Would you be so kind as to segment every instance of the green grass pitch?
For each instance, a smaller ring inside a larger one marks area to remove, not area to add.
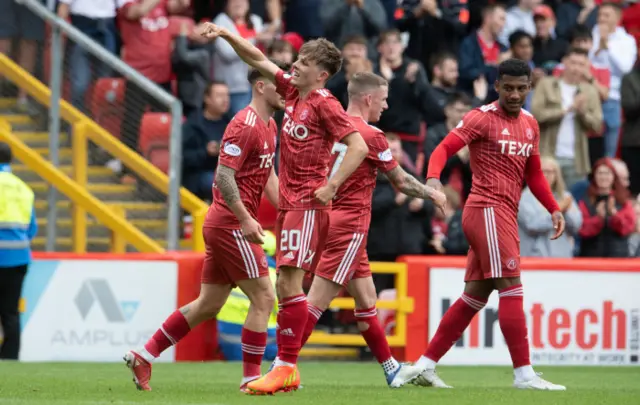
[[[123,364],[61,363],[24,363],[0,362],[0,405],[59,405],[63,404],[102,405],[154,404],[171,405],[203,404],[212,405],[259,404],[332,405],[377,405],[388,404],[411,405],[494,405],[498,404],[519,405],[636,405],[640,404],[640,367],[542,367],[538,368],[550,381],[568,386],[567,392],[544,392],[522,391],[511,388],[512,372],[508,367],[439,367],[442,378],[456,389],[442,390],[411,386],[392,390],[387,387],[380,367],[376,363],[322,362],[301,362],[300,369],[304,388],[294,393],[279,394],[272,397],[249,397],[238,392],[241,370],[240,363],[197,363],[155,364],[152,382],[153,392],[137,392],[131,380],[131,375]]]

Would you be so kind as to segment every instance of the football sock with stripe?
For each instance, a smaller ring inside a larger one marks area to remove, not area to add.
[[[161,353],[171,346],[174,345],[187,335],[190,331],[190,327],[186,319],[180,310],[176,310],[166,319],[161,328],[157,330],[154,334],[144,346],[144,350],[139,353],[146,360],[150,362],[155,358],[159,357]],[[147,358],[147,355],[151,355],[153,358]]]
[[[523,289],[522,285],[515,285],[499,291],[498,321],[510,353],[517,378],[527,380],[536,376],[531,366],[529,350],[528,334],[525,315],[523,305]]]
[[[354,312],[360,332],[374,356],[382,367],[386,374],[394,372],[399,366],[398,362],[392,357],[390,348],[386,339],[385,333],[377,317],[377,311],[375,307],[365,309],[356,309]]]
[[[279,327],[277,332],[280,336],[280,343],[278,349],[278,361],[288,364],[296,364],[301,345],[301,341],[308,317],[308,311],[306,297],[303,293],[295,296],[284,298],[280,301],[281,309],[280,309],[278,325]]]
[[[308,315],[305,327],[303,333],[301,341],[301,349],[305,345],[308,339],[312,333],[318,321],[322,315],[323,310],[311,304],[308,304]]]
[[[241,337],[243,368],[243,383],[259,378],[261,374],[261,362],[265,351],[267,340],[267,332],[256,332],[243,327]]]

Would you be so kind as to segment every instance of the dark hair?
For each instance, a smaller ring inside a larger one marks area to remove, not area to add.
[[[510,47],[512,48],[516,46],[522,39],[527,38],[528,38],[530,42],[533,42],[533,37],[528,33],[522,30],[517,30],[511,34],[508,39]]]
[[[531,76],[531,69],[528,63],[524,61],[517,59],[512,58],[506,60],[499,64],[498,69],[498,79],[502,79],[503,76],[510,76],[514,77],[527,76],[529,79]]]
[[[210,93],[213,87],[217,85],[225,86],[226,88],[227,84],[225,82],[221,81],[211,81],[209,82],[208,82],[204,90],[203,96],[206,98]]]
[[[251,14],[251,4],[250,0],[247,0],[248,6],[247,12],[243,18],[246,25],[248,29],[252,30],[254,27],[253,23],[250,18]],[[229,1],[227,1],[229,0],[225,1],[223,9],[226,11]]]
[[[481,14],[483,19],[489,14],[493,13],[494,12],[499,9],[506,10],[505,6],[503,4],[497,3],[492,3],[494,4],[489,4],[483,8],[482,9]]]
[[[261,73],[258,69],[250,69],[247,77],[250,84],[253,85],[259,80],[267,77]],[[280,61],[275,60],[270,58],[270,61],[276,65],[280,69],[286,72],[290,70],[290,66]]]
[[[590,176],[590,184],[587,190],[587,195],[593,204],[598,196],[598,188],[595,179],[595,173],[598,168],[603,165],[608,167],[612,172],[614,179],[612,187],[612,193],[617,203],[622,205],[629,200],[630,193],[628,189],[624,187],[621,183],[611,159],[606,157],[599,159],[593,166]]]
[[[571,46],[566,52],[564,56],[566,57],[574,54],[584,56],[588,58],[589,54],[588,51],[585,50],[580,48]]]
[[[299,56],[303,54],[309,59],[314,62],[321,68],[328,72],[330,77],[334,75],[341,70],[343,60],[341,51],[337,48],[335,44],[325,38],[319,38],[304,43],[299,52]]]
[[[361,35],[352,35],[347,37],[343,44],[342,48],[344,49],[345,46],[349,44],[355,44],[359,45],[368,46],[368,43],[367,38]]]
[[[377,44],[378,46],[385,42],[389,37],[396,36],[397,38],[401,38],[401,32],[397,29],[389,29],[380,33]]]
[[[7,143],[3,142],[0,142],[0,164],[7,164],[11,163],[12,159],[12,152],[10,147]]]
[[[457,57],[456,55],[452,53],[447,51],[442,51],[444,52],[439,52],[432,56],[431,60],[430,58],[430,62],[431,72],[436,66],[440,66],[447,60],[452,60],[457,62]]]
[[[587,26],[582,24],[579,24],[574,26],[574,27],[571,31],[570,37],[572,42],[579,39],[582,40],[593,40],[593,37],[591,31]]]
[[[472,100],[470,96],[463,92],[456,92],[454,93],[448,97],[447,101],[446,106],[450,106],[458,102],[466,106],[471,106],[472,104]]]
[[[284,40],[280,39],[276,39],[271,43],[267,49],[267,55],[270,55],[274,52],[281,52],[286,50],[290,50],[293,54],[295,54],[295,50],[292,45],[288,42]]]

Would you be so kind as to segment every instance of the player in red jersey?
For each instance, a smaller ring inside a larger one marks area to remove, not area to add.
[[[539,377],[531,366],[526,322],[523,307],[523,289],[520,277],[520,258],[517,213],[524,180],[536,197],[551,214],[556,233],[552,240],[557,238],[564,232],[564,219],[542,172],[539,151],[539,127],[534,117],[522,107],[531,87],[531,71],[527,63],[514,59],[509,59],[499,65],[495,87],[500,100],[470,111],[433,152],[428,167],[427,184],[437,189],[442,187],[439,178],[447,160],[465,145],[469,146],[471,167],[473,172],[472,189],[463,212],[463,230],[470,246],[467,262],[464,293],[445,314],[425,353],[416,364],[425,370],[415,382],[419,385],[449,388],[435,373],[436,364],[460,337],[478,311],[482,310],[494,288],[499,291],[498,321],[510,353],[514,368],[514,384],[515,388],[547,390],[566,390],[563,386],[553,384]]]
[[[264,233],[256,218],[263,192],[275,207],[278,201],[278,181],[273,166],[276,147],[277,125],[271,117],[275,109],[284,109],[284,99],[277,93],[275,83],[254,69],[249,75],[253,94],[251,104],[236,114],[226,128],[221,144],[220,156],[213,188],[214,200],[207,214],[203,230],[206,247],[205,259],[203,264],[200,295],[197,299],[171,314],[143,348],[126,353],[124,358],[133,375],[136,386],[141,390],[150,390],[151,364],[162,352],[184,338],[190,330],[205,320],[214,319],[226,301],[233,287],[239,286],[248,297],[251,303],[241,336],[243,356],[243,377],[240,390],[245,391],[247,383],[259,378],[261,374],[260,367],[267,340],[267,324],[276,299],[269,276],[266,256],[261,246]]]
[[[387,109],[388,82],[374,73],[354,73],[348,84],[349,104],[347,112],[354,126],[362,136],[370,150],[367,158],[339,189],[334,199],[330,216],[330,227],[327,242],[324,249],[307,299],[309,313],[302,341],[303,346],[311,334],[319,318],[339,292],[345,287],[355,299],[356,305],[355,313],[359,330],[376,358],[383,368],[388,385],[394,389],[414,380],[423,371],[419,367],[407,364],[400,364],[393,358],[383,329],[377,319],[376,306],[377,297],[366,252],[367,237],[371,215],[372,194],[375,187],[378,169],[384,173],[398,190],[411,197],[434,200],[439,207],[443,208],[446,200],[444,194],[423,184],[402,169],[393,158],[386,138],[382,131],[367,123],[378,121],[383,110]],[[337,142],[333,146],[334,158],[332,173],[340,166],[347,145]]]
[[[248,388],[256,393],[272,393],[298,389],[300,378],[296,365],[303,332],[308,316],[306,299],[302,287],[305,272],[314,272],[328,232],[330,203],[337,190],[366,157],[368,148],[360,135],[353,126],[337,99],[324,87],[327,80],[341,68],[342,58],[339,48],[325,39],[309,41],[303,45],[290,75],[281,70],[248,41],[213,24],[208,23],[203,26],[203,36],[212,39],[225,40],[245,62],[276,81],[278,92],[285,98],[286,104],[280,144],[280,181],[279,210],[275,232],[279,240],[276,259],[279,272],[277,287],[280,309],[278,315],[278,354],[273,369],[262,378],[249,384]],[[340,168],[327,180],[332,145],[337,141],[344,143],[347,148]]]

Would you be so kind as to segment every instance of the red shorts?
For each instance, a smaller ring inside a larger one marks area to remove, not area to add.
[[[354,232],[354,229],[347,226],[342,226],[334,222],[335,217],[332,214],[328,238],[319,263],[315,273],[316,275],[341,285],[346,286],[352,278],[363,278],[370,277],[371,273],[366,249],[367,241],[367,232]]]
[[[265,253],[261,246],[247,241],[243,236],[240,230],[205,227],[203,233],[206,248],[201,280],[202,284],[230,284],[235,286],[235,281],[269,276],[268,265]]]
[[[277,267],[290,267],[299,268],[309,272],[314,272],[323,251],[329,227],[329,210],[308,210],[306,211],[279,211],[276,223],[276,233],[278,240],[276,258]]]
[[[505,211],[491,207],[484,208],[483,207],[464,207],[462,222],[463,230],[470,246],[467,261],[465,281],[470,281],[499,278],[520,277],[520,254],[518,226],[516,217]]]

